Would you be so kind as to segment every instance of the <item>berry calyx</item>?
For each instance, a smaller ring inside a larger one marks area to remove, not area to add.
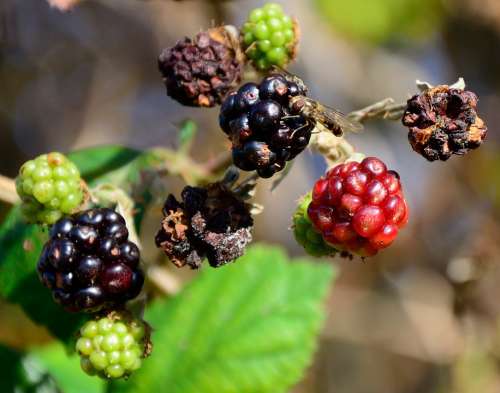
[[[301,200],[293,216],[293,232],[296,240],[304,249],[308,254],[315,257],[332,256],[336,254],[337,250],[326,243],[323,239],[320,232],[315,229],[307,214],[308,207],[312,200],[312,196],[309,192]]]
[[[289,108],[291,98],[298,95],[306,95],[306,88],[279,74],[272,74],[262,80],[260,84],[248,83],[242,86],[238,91],[231,93],[222,105],[219,117],[220,126],[232,142],[233,163],[242,170],[249,171],[257,170],[259,177],[267,178],[284,169],[287,161],[292,160],[306,148],[309,142],[314,125],[300,115],[291,115]]]
[[[307,214],[314,228],[322,235],[322,239],[332,248],[365,257],[375,255],[379,250],[390,246],[397,236],[399,230],[406,225],[409,211],[402,192],[399,176],[396,172],[387,169],[386,165],[379,159],[374,157],[368,157],[360,162],[349,162],[338,165],[328,171],[325,176],[316,182],[312,192],[312,200],[307,209]]]
[[[71,214],[83,203],[85,187],[77,167],[63,154],[56,152],[41,155],[23,164],[16,179],[16,190],[22,201],[22,210],[26,219],[33,223],[52,224],[65,215]]]
[[[241,28],[241,39],[243,47],[247,56],[258,70],[263,71],[270,69],[273,65],[284,67],[295,58],[298,44],[298,30],[297,23],[289,16],[284,14],[281,5],[274,3],[268,3],[261,8],[257,8],[251,11],[247,20]]]
[[[140,253],[137,245],[128,240],[128,231],[124,218],[112,209],[104,208],[97,208],[85,211],[68,218],[64,218],[56,222],[51,229],[49,241],[45,245],[37,265],[37,269],[41,282],[52,291],[53,299],[68,311],[96,312],[104,308],[119,305],[136,297],[142,289],[144,277],[139,265]]]
[[[79,353],[81,367],[88,375],[96,375],[105,379],[116,379],[129,376],[133,372],[141,367],[143,359],[151,353],[151,344],[149,340],[149,328],[146,323],[124,312],[111,312],[109,315],[88,321],[81,327],[75,349]]]

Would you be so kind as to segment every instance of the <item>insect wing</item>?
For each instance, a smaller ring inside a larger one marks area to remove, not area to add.
[[[345,132],[358,132],[363,129],[363,125],[357,121],[349,119],[346,115],[339,111],[333,108],[325,106],[315,101],[308,98],[304,97],[308,105],[312,112],[312,116],[319,122],[325,125],[333,124],[339,127]]]

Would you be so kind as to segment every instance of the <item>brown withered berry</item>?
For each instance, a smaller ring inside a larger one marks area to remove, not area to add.
[[[157,247],[161,248],[172,262],[178,267],[189,266],[194,269],[199,268],[206,257],[211,267],[218,267],[235,260],[243,254],[246,246],[251,242],[253,221],[250,211],[251,206],[243,201],[227,187],[221,183],[214,183],[203,188],[186,186],[181,194],[182,202],[178,201],[173,195],[169,195],[165,202],[163,210],[164,217],[155,239]]]
[[[463,155],[481,145],[487,134],[487,128],[484,122],[477,114],[476,110],[478,98],[473,92],[451,87],[446,85],[441,85],[429,89],[420,94],[414,96],[408,100],[407,107],[403,117],[403,124],[409,128],[408,138],[411,145],[414,150],[430,161],[440,160],[444,161],[450,158],[452,154]]]
[[[200,33],[193,39],[187,37],[177,42],[175,46],[163,50],[158,59],[159,70],[163,76],[168,95],[183,105],[199,107],[211,107],[220,104],[230,90],[238,85],[241,79],[245,58],[240,48],[238,40],[238,34],[233,26],[224,26],[210,29]]]

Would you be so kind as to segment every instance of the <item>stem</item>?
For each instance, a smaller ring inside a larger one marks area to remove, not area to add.
[[[10,204],[14,204],[19,201],[19,197],[16,191],[15,181],[11,178],[0,175],[0,201],[2,201]]]
[[[397,120],[401,119],[403,115],[406,108],[406,103],[397,103],[391,98],[385,98],[385,99],[353,112],[349,113],[348,116],[350,119],[355,120],[362,123],[369,120],[378,119]]]
[[[147,276],[151,283],[159,290],[165,294],[170,295],[176,294],[182,288],[183,284],[179,278],[165,268],[157,266],[151,266],[147,272]]]

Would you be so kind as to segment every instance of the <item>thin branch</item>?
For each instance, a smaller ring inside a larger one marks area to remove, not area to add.
[[[11,178],[0,175],[0,201],[2,201],[10,204],[14,204],[19,201],[19,197],[16,191],[15,181]]]
[[[395,103],[394,99],[390,98],[386,98],[382,100],[359,110],[349,113],[348,117],[354,120],[358,121],[362,123],[371,120],[376,119],[397,120],[401,119],[403,115],[406,108],[406,103]]]
[[[170,271],[163,267],[155,266],[151,266],[147,272],[147,277],[154,286],[160,291],[168,295],[173,295],[179,292],[183,285],[182,281]]]

